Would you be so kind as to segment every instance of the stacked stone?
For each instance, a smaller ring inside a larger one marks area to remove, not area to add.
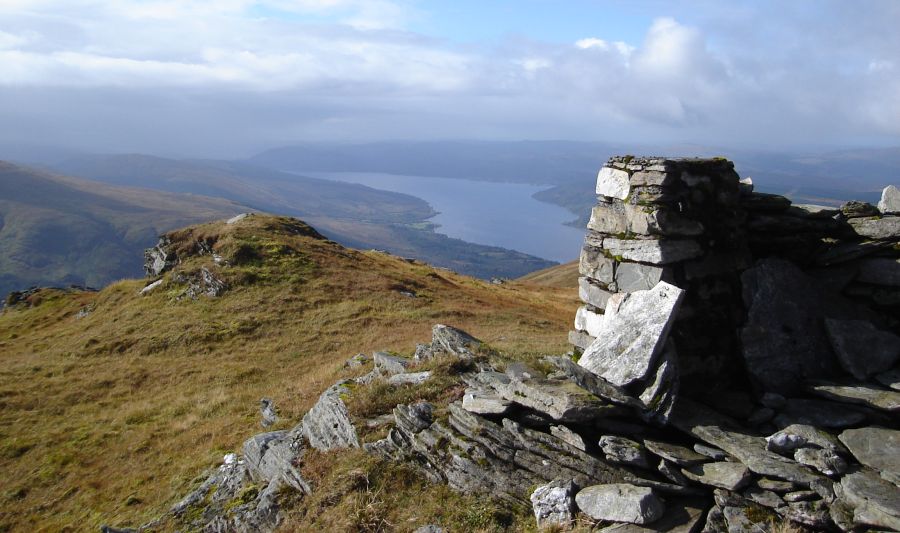
[[[739,272],[750,265],[742,198],[747,192],[730,161],[719,158],[708,159],[636,158],[626,156],[611,158],[598,174],[596,190],[599,202],[593,209],[580,259],[579,293],[584,305],[578,309],[570,341],[580,350],[586,350],[600,332],[605,308],[613,294],[651,289],[661,280],[687,290],[672,336],[678,352],[682,379],[716,376],[721,381],[737,366],[730,360],[737,351],[735,332],[741,320]]]

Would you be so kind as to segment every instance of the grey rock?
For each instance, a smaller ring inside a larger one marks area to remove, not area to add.
[[[892,413],[900,412],[900,391],[887,390],[863,384],[842,385],[827,383],[817,383],[809,386],[808,390],[813,394],[837,401],[846,403],[857,404]]]
[[[796,490],[798,486],[803,486],[787,481],[770,479],[764,477],[756,480],[756,485],[762,489],[778,493],[783,493]]]
[[[678,359],[674,344],[671,340],[669,340],[660,359],[652,380],[640,393],[639,397],[645,408],[642,414],[644,419],[665,426],[667,422],[678,396],[680,383],[677,363]]]
[[[742,205],[747,209],[753,211],[770,211],[774,212],[787,210],[791,205],[791,201],[785,197],[773,194],[754,192],[752,194],[741,199]]]
[[[432,329],[432,350],[436,353],[443,352],[463,357],[467,357],[472,355],[473,351],[482,345],[481,341],[468,333],[457,328],[441,324],[435,324]]]
[[[387,380],[387,383],[394,385],[419,385],[430,379],[432,373],[429,371],[424,371],[420,372],[402,373],[390,376]]]
[[[572,422],[588,421],[601,417],[622,414],[622,408],[607,404],[597,397],[568,380],[552,380],[536,378],[532,379],[513,379],[507,384],[497,384],[494,389],[506,400],[529,408],[546,415],[557,421]]]
[[[703,484],[715,487],[731,490],[737,490],[748,484],[751,478],[751,474],[747,467],[740,463],[728,462],[713,462],[711,463],[705,463],[684,467],[681,472],[688,478]]]
[[[587,225],[588,229],[601,233],[608,234],[622,234],[628,232],[628,225],[625,213],[625,204],[615,201],[607,201],[601,198],[596,206],[592,208],[591,215]]]
[[[794,451],[807,443],[805,436],[796,434],[791,432],[780,431],[766,438],[766,449],[781,455],[792,456]]]
[[[753,192],[754,186],[753,181],[751,177],[750,177],[740,179],[739,184],[739,189],[741,196],[748,196]]]
[[[725,506],[722,510],[727,526],[726,533],[772,533],[776,516],[774,512],[766,512],[757,510],[765,508],[754,503],[753,505],[746,504],[739,507],[735,506]]]
[[[675,263],[701,256],[703,252],[699,244],[693,240],[675,239],[622,239],[610,237],[605,237],[602,242],[603,248],[614,257],[620,257],[624,260],[659,265]]]
[[[550,427],[550,433],[561,440],[574,447],[585,452],[587,446],[583,438],[577,433],[565,426],[561,425],[554,425]]]
[[[728,531],[728,525],[722,508],[715,504],[708,512],[704,526],[700,533],[720,533]]]
[[[673,425],[696,438],[719,448],[736,458],[753,472],[760,475],[774,477],[800,483],[809,483],[820,478],[820,475],[790,460],[766,450],[766,443],[765,439],[747,434],[746,430],[729,429],[737,426],[732,421],[702,405],[682,397],[676,405],[669,422]]]
[[[857,235],[876,240],[894,240],[900,238],[900,217],[890,216],[889,217],[857,218],[852,218],[848,221],[851,226]]]
[[[830,219],[840,213],[840,209],[827,206],[811,204],[793,204],[785,213],[792,216],[797,216],[805,218],[824,219]]]
[[[531,494],[530,499],[538,527],[542,528],[550,526],[566,526],[573,522],[576,510],[575,495],[577,488],[573,480],[555,480],[550,483],[540,486]]]
[[[689,466],[710,461],[709,457],[682,446],[655,440],[646,439],[644,442],[645,447],[652,453],[664,459],[680,466]],[[721,453],[720,460],[724,460],[725,454]]]
[[[147,285],[140,290],[138,294],[144,295],[148,294],[152,292],[163,284],[164,279],[159,279]]]
[[[606,435],[599,438],[599,445],[607,460],[615,463],[649,469],[650,465],[643,445],[637,442],[623,437],[611,435]]]
[[[842,367],[858,379],[864,380],[877,373],[882,372],[890,368],[900,360],[900,337],[889,332],[880,330],[868,321],[862,320],[845,320],[825,319],[828,337]]]
[[[875,380],[883,385],[892,389],[900,391],[900,368],[895,368],[879,374],[875,376]]]
[[[748,308],[748,318],[741,332],[743,358],[751,378],[764,390],[785,394],[792,391],[807,378],[825,377],[833,372],[837,364],[833,357],[826,357],[831,352],[821,324],[823,309],[822,294],[816,283],[791,263],[780,259],[764,259],[742,274],[743,298]],[[789,352],[792,357],[784,357]]]
[[[843,216],[847,218],[871,217],[879,214],[878,209],[873,205],[869,203],[855,200],[851,200],[840,206],[840,211]]]
[[[616,264],[616,260],[606,254],[602,248],[586,244],[581,251],[579,259],[579,273],[607,286],[613,283]]]
[[[611,383],[574,362],[570,359],[563,357],[546,357],[544,360],[552,364],[577,385],[598,397],[611,403],[640,409],[644,408],[644,404],[632,396],[622,388]]]
[[[262,419],[261,423],[263,427],[268,427],[278,422],[277,412],[275,406],[274,401],[268,398],[262,398],[260,401],[260,411]]]
[[[633,292],[641,290],[649,290],[656,286],[660,281],[672,282],[672,272],[670,268],[649,265],[645,265],[638,263],[622,263],[617,266],[615,274],[615,281],[618,291],[623,292]]]
[[[176,253],[170,249],[171,243],[170,239],[162,235],[156,245],[152,248],[145,250],[144,255],[144,268],[145,272],[148,277],[155,277],[173,268],[178,264],[178,258]]]
[[[570,330],[568,334],[568,341],[582,352],[596,339],[584,331],[574,330]]]
[[[508,412],[512,403],[504,399],[494,391],[486,389],[469,387],[465,392],[462,401],[462,408],[472,413],[484,415],[501,415]]]
[[[794,502],[815,500],[819,498],[819,495],[814,491],[795,491],[784,494],[783,498],[785,502]]]
[[[794,459],[799,463],[811,467],[828,476],[835,476],[840,475],[846,472],[848,466],[845,460],[831,450],[810,448],[799,448],[794,451]]]
[[[690,484],[690,480],[684,475],[676,464],[663,459],[661,459],[656,469],[667,479],[673,483],[686,486]]]
[[[701,235],[705,229],[700,222],[685,218],[672,209],[660,206],[649,207],[641,205],[625,204],[625,215],[627,222],[627,230],[633,233],[644,235],[687,236]]]
[[[804,442],[798,446],[781,446],[779,450],[771,450],[781,454],[792,455],[796,448],[804,446],[810,446],[830,450],[836,453],[845,454],[849,453],[847,449],[841,444],[837,437],[823,430],[810,425],[802,424],[792,424],[784,428],[767,439],[770,443],[783,435],[791,435],[798,439],[793,442]]]
[[[900,189],[891,184],[883,189],[881,198],[877,206],[879,211],[883,214],[900,214]]]
[[[779,495],[774,492],[754,487],[751,486],[744,491],[743,495],[753,501],[765,507],[773,509],[778,509],[785,506],[785,502]]]
[[[856,429],[849,429],[840,434],[839,438],[847,447],[855,458],[861,463],[880,472],[881,476],[895,484],[900,485],[900,431],[891,429],[871,427]]]
[[[701,499],[692,498],[690,499],[680,499],[667,502],[664,515],[647,527],[635,524],[623,523],[613,524],[600,529],[600,533],[653,533],[663,531],[670,533],[696,533],[702,523],[708,504]]]
[[[417,343],[413,358],[415,361],[420,362],[428,360],[434,358],[434,352],[431,346],[426,344]]]
[[[428,525],[422,526],[416,529],[413,533],[445,533],[445,529],[437,525],[430,524]]]
[[[230,219],[226,220],[226,224],[231,225],[232,225],[245,219],[253,215],[253,213],[243,213],[236,215]]]
[[[693,446],[694,451],[702,455],[718,461],[723,461],[728,458],[728,454],[721,450],[717,448],[712,447],[699,443],[695,443]]]
[[[283,481],[295,489],[304,493],[309,493],[311,488],[308,482],[303,478],[296,465],[305,452],[300,436],[302,429],[296,428],[290,431],[278,431],[260,434],[250,438],[243,445],[244,462],[249,476],[258,483],[266,483],[277,479]]]
[[[594,485],[583,489],[576,494],[576,501],[578,508],[593,519],[640,524],[649,524],[661,518],[665,510],[664,504],[654,493],[652,489],[621,483],[616,484]]]
[[[574,324],[576,330],[585,332],[589,336],[596,338],[597,335],[603,331],[602,326],[604,319],[602,314],[590,309],[586,306],[582,306],[577,309]]]
[[[817,531],[825,531],[833,528],[827,504],[822,501],[802,501],[788,503],[787,507],[779,509],[778,512],[785,518],[790,521],[812,528]]]
[[[579,360],[580,365],[616,385],[623,386],[644,378],[648,375],[661,351],[684,295],[684,291],[672,285],[662,282],[651,290],[616,296],[610,300],[595,342],[591,344]]]
[[[405,373],[407,369],[413,362],[409,359],[404,357],[394,356],[386,352],[375,352],[373,355],[375,366],[382,374],[391,375]]]
[[[882,479],[874,472],[863,470],[843,476],[839,485],[841,499],[852,508],[854,522],[865,525],[900,530],[900,490],[897,486]]]
[[[900,259],[884,258],[868,258],[859,261],[857,265],[859,270],[857,278],[858,281],[865,283],[895,287],[900,287]],[[896,220],[900,220],[899,216]]]
[[[371,358],[365,354],[360,353],[355,355],[350,358],[344,363],[344,367],[353,369],[360,368],[369,362]]]
[[[342,398],[343,395],[349,395],[351,391],[345,386],[345,382],[340,381],[322,393],[317,402],[304,416],[302,421],[303,435],[312,447],[321,451],[343,448],[360,447],[356,431],[350,419],[348,410]]]
[[[776,425],[784,427],[794,424],[802,424],[825,428],[844,428],[858,425],[866,420],[866,415],[857,409],[837,403],[828,401],[791,398],[787,403],[783,411],[775,419]]]
[[[630,190],[630,177],[628,172],[606,166],[604,166],[598,173],[596,184],[596,194],[602,196],[624,200],[629,196]]]
[[[598,309],[604,309],[612,293],[602,288],[598,285],[592,282],[590,278],[581,276],[578,280],[579,290],[579,296],[581,301]]]

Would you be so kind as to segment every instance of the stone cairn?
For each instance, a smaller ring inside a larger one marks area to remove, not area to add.
[[[294,428],[258,434],[246,441],[241,454],[229,454],[204,483],[159,520],[141,527],[149,531],[170,525],[208,531],[263,531],[275,529],[283,519],[283,495],[302,497],[317,489],[300,473],[306,450],[362,449],[381,458],[410,465],[434,482],[532,508],[539,527],[615,532],[656,531],[754,533],[782,531],[783,523],[798,531],[900,531],[900,218],[900,191],[888,186],[878,207],[854,201],[837,208],[793,204],[785,197],[754,192],[750,180],[741,180],[728,160],[615,157],[598,173],[597,199],[581,255],[579,288],[584,305],[577,311],[571,356],[549,356],[531,364],[499,359],[468,333],[436,324],[430,344],[419,344],[410,359],[385,353],[353,356],[346,365],[353,377],[334,383]],[[418,387],[434,378],[428,362],[436,358],[456,364],[455,386],[466,391],[441,406],[422,401],[395,406],[390,414],[356,421],[344,401],[376,381],[392,387]],[[377,426],[386,429],[385,438],[365,440]],[[441,525],[428,524],[417,531],[438,532]]]

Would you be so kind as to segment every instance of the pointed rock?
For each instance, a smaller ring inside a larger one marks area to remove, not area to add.
[[[595,341],[591,344],[579,360],[579,365],[619,386],[624,386],[646,377],[649,373],[661,352],[684,295],[683,289],[661,281],[653,290],[640,291],[611,298]]]

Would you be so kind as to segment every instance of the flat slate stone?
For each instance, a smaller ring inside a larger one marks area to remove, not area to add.
[[[849,406],[829,401],[800,399],[793,398],[788,400],[784,409],[775,419],[775,424],[784,427],[794,424],[804,424],[822,428],[830,428],[841,429],[857,425],[866,420],[866,415],[858,410]]]
[[[607,459],[611,462],[649,469],[650,465],[648,460],[646,451],[642,444],[627,438],[611,435],[605,435],[600,437],[599,442],[600,447]]]
[[[855,523],[900,530],[900,488],[880,478],[874,472],[862,470],[843,477],[840,484],[842,499],[848,503],[853,509],[853,517]]]
[[[858,404],[892,413],[900,412],[900,391],[886,390],[863,384],[845,385],[826,383],[812,384],[809,388],[811,393],[828,399],[847,403]]]
[[[513,379],[507,384],[496,384],[496,391],[506,400],[532,409],[548,416],[557,421],[572,422],[580,422],[608,416],[624,414],[622,408],[606,403],[569,380],[552,380],[535,378],[522,380]]]
[[[875,374],[888,370],[900,360],[900,337],[890,332],[879,330],[870,322],[863,320],[846,320],[826,319],[825,323],[828,337],[842,367],[859,380],[864,380]]]
[[[748,468],[741,463],[729,462],[714,462],[710,463],[704,463],[682,468],[682,473],[691,480],[707,485],[734,491],[746,486],[749,482],[751,478],[751,474]]]
[[[411,360],[407,358],[391,355],[385,352],[374,352],[373,357],[376,368],[389,375],[404,373],[408,367],[412,364]]]
[[[833,476],[840,475],[846,472],[848,467],[846,461],[831,450],[823,449],[808,448],[804,447],[794,451],[794,459],[799,463],[811,467],[828,476]]]
[[[608,237],[603,239],[603,248],[614,257],[620,257],[624,260],[660,265],[664,265],[683,261],[701,256],[703,252],[699,244],[693,240],[675,239],[623,239]]]
[[[579,365],[620,387],[646,378],[661,352],[684,295],[684,290],[661,281],[653,290],[618,295],[610,300],[596,339],[588,348],[579,360]]]
[[[579,292],[579,298],[583,302],[599,309],[604,309],[607,302],[613,293],[603,288],[586,277],[583,276],[578,278]]]
[[[677,399],[680,386],[680,381],[677,362],[678,358],[673,341],[669,340],[661,356],[652,380],[641,392],[639,396],[645,407],[643,415],[644,419],[662,425],[666,424]]]
[[[799,483],[809,483],[821,479],[820,475],[797,463],[766,450],[766,442],[764,438],[750,435],[743,431],[728,429],[736,426],[731,420],[700,404],[682,397],[675,406],[670,422],[674,426],[696,438],[719,448],[736,458],[755,474],[779,478]]]
[[[465,392],[462,401],[462,407],[467,411],[478,414],[485,415],[501,415],[506,413],[510,408],[512,404],[503,398],[493,390],[489,390],[476,388],[468,388]]]
[[[654,533],[662,531],[669,533],[696,533],[699,529],[708,505],[703,499],[689,499],[687,500],[677,500],[667,503],[665,513],[649,527],[645,527],[635,524],[622,523],[611,525],[598,530],[602,533]]]
[[[721,461],[725,460],[729,457],[725,452],[716,448],[712,447],[699,443],[695,443],[693,446],[694,451],[709,458],[714,460]]]
[[[649,290],[656,286],[660,281],[672,282],[672,272],[670,268],[649,265],[645,265],[638,263],[621,263],[616,267],[615,278],[616,286],[619,292],[632,292],[640,290]]]
[[[891,216],[879,218],[853,218],[848,221],[851,226],[857,235],[868,238],[878,240],[890,240],[900,238],[900,217]]]
[[[881,476],[895,484],[900,485],[900,431],[889,429],[873,427],[856,429],[849,429],[840,434],[839,438],[847,447],[853,455],[859,462],[880,472]]]
[[[660,441],[652,440],[644,440],[645,447],[652,453],[666,460],[681,466],[689,466],[710,461],[709,456],[702,455],[688,448],[681,446]],[[724,459],[724,453],[721,458]]]
[[[652,489],[623,483],[596,485],[583,488],[576,496],[576,502],[579,509],[593,519],[638,524],[647,524],[655,522],[663,516],[665,509],[663,502],[655,495]]]
[[[797,436],[801,438],[803,443],[801,446],[810,444],[824,449],[828,449],[838,453],[845,454],[849,453],[845,446],[841,443],[837,437],[826,431],[807,424],[792,424],[782,429],[778,432],[767,439],[767,441],[780,434]],[[795,448],[789,450],[791,454]]]

